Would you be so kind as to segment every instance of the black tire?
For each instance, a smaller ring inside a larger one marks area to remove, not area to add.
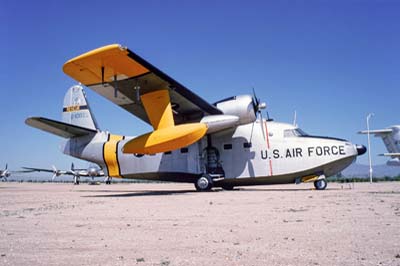
[[[322,190],[326,189],[327,185],[327,183],[326,179],[319,179],[321,180],[316,180],[314,183],[314,188],[315,186],[316,190]]]
[[[198,178],[198,179],[194,184],[197,191],[202,192],[206,191],[210,191],[213,186],[213,182],[211,177],[209,175],[205,174]]]

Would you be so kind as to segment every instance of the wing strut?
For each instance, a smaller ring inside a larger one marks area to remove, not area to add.
[[[181,148],[192,144],[204,136],[207,130],[206,124],[202,123],[191,123],[178,125],[176,126],[174,122],[171,104],[168,90],[164,89],[151,92],[141,96],[141,100],[145,108],[148,117],[153,127],[154,131],[135,138],[126,143],[123,147],[123,152],[126,153],[151,154],[169,151]]]

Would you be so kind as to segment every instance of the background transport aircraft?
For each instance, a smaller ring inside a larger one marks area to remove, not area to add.
[[[6,179],[12,175],[10,174],[19,173],[28,173],[33,171],[28,170],[16,171],[12,171],[8,170],[8,164],[6,164],[4,170],[0,170],[0,179],[6,181],[8,180]]]
[[[389,166],[400,166],[400,125],[395,125],[384,129],[374,130],[369,130],[370,134],[374,134],[376,137],[380,137],[384,143],[388,151],[388,153],[380,154],[383,156],[387,156],[393,158],[389,160],[385,163]],[[368,130],[358,132],[361,134],[368,134]]]
[[[24,169],[32,171],[43,172],[49,172],[53,173],[53,175],[52,180],[61,175],[72,175],[73,177],[74,183],[75,185],[79,185],[80,181],[80,177],[91,177],[93,181],[95,177],[104,177],[104,171],[100,168],[97,166],[93,166],[95,165],[90,166],[86,169],[78,169],[74,168],[74,164],[72,162],[70,170],[59,170],[54,166],[52,166],[52,169],[35,168],[27,167],[21,167]],[[107,176],[104,180],[106,184],[111,184],[111,177]]]
[[[40,117],[31,117],[25,121],[29,125],[67,139],[62,148],[64,153],[72,156],[96,163],[104,169],[105,175],[114,177],[172,181],[193,183],[198,191],[209,191],[213,186],[231,190],[236,186],[291,183],[313,182],[316,189],[325,189],[327,185],[326,178],[341,171],[353,162],[357,156],[365,153],[366,148],[341,139],[308,135],[297,126],[263,119],[261,113],[265,106],[255,95],[241,95],[232,97],[210,104],[182,85],[125,47],[115,44],[96,49],[65,62],[63,69],[65,73],[142,120],[152,125],[154,131],[138,136],[119,136],[100,130],[94,118],[82,87],[78,85],[71,87],[66,93],[63,106],[62,122]]]

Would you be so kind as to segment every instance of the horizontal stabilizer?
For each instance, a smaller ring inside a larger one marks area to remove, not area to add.
[[[96,130],[84,128],[82,127],[69,124],[53,120],[41,117],[32,117],[25,120],[25,123],[28,125],[39,129],[53,134],[65,138],[69,138],[87,135],[92,134],[97,132]]]
[[[369,130],[360,131],[357,133],[362,134],[368,134],[369,131],[369,134],[382,135],[388,134],[392,133],[393,129],[389,128],[387,129],[371,130],[367,131]]]

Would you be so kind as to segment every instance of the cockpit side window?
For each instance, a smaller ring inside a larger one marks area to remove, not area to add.
[[[284,130],[284,137],[295,137],[310,136],[302,130],[298,128],[294,129],[290,129]]]
[[[285,139],[287,137],[296,137],[296,135],[294,131],[295,130],[289,129],[285,130],[284,131],[284,135]]]
[[[309,136],[309,134],[308,134],[299,128],[295,129],[296,133],[297,131],[297,136]]]

